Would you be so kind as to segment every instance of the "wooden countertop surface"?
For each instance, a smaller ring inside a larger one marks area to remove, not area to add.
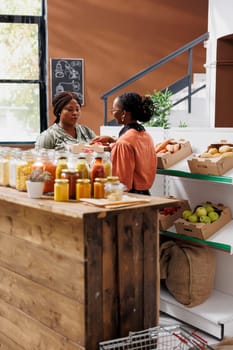
[[[52,196],[43,196],[39,199],[35,199],[29,198],[27,192],[21,192],[15,189],[7,187],[2,186],[0,189],[0,200],[17,204],[33,208],[42,210],[53,213],[65,215],[72,217],[82,218],[86,214],[99,213],[103,215],[107,214],[103,214],[111,211],[120,211],[131,208],[145,207],[149,207],[151,206],[159,208],[175,205],[180,201],[172,198],[151,196],[146,196],[131,194],[126,194],[133,197],[149,199],[149,202],[142,202],[135,204],[117,208],[110,209],[72,200],[65,202],[55,202]]]

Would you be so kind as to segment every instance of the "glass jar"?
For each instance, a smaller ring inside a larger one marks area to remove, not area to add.
[[[53,150],[42,149],[37,152],[35,161],[32,165],[32,171],[38,169],[40,169],[42,173],[47,171],[50,175],[49,179],[44,182],[43,194],[44,193],[53,193],[54,191],[54,184],[56,173],[56,165],[54,159],[54,154]]]
[[[22,152],[22,156],[21,160],[17,163],[16,170],[16,189],[20,191],[27,191],[26,184],[27,179],[28,181],[29,176],[32,171],[32,164],[33,164],[35,160],[35,156],[33,152],[34,151],[28,150]]]
[[[114,181],[116,182],[107,182],[105,185],[105,198],[112,201],[119,201],[121,200],[123,195],[123,191],[124,191],[126,187],[121,183],[118,181]]]
[[[100,199],[105,197],[105,187],[104,187],[107,180],[106,178],[95,178],[94,185],[94,198]]]
[[[69,199],[69,180],[67,179],[55,179],[54,192],[54,200],[57,201],[68,201]]]
[[[80,178],[80,175],[78,170],[74,169],[62,169],[61,174],[61,179],[68,179],[69,183],[69,199],[76,199],[76,180]]]
[[[57,179],[61,178],[61,173],[63,169],[68,169],[68,157],[64,154],[62,155],[58,154],[60,155],[55,155],[59,157],[57,158],[56,163],[56,167],[55,178]]]
[[[76,165],[76,169],[79,171],[80,177],[81,178],[83,179],[91,177],[90,176],[90,171],[89,166],[87,162],[86,155],[84,153],[80,153],[78,157]]]
[[[91,198],[91,183],[90,179],[78,179],[76,183],[76,200],[79,200],[81,198]]]
[[[95,153],[94,156],[94,162],[91,171],[91,179],[93,185],[95,178],[105,178],[105,174],[103,162],[103,154],[101,153]]]
[[[17,148],[16,148],[13,150],[12,157],[9,162],[9,186],[13,188],[16,188],[16,170],[17,166],[22,160],[22,150]]]
[[[8,186],[9,184],[9,162],[11,155],[11,150],[7,147],[2,147],[0,150],[0,185],[4,186]]]
[[[104,156],[103,160],[105,175],[106,177],[111,176],[112,176],[112,165],[110,152],[104,152]]]

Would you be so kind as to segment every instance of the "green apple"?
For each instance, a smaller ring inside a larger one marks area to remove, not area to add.
[[[216,211],[215,210],[212,205],[208,204],[204,204],[206,205],[203,205],[207,211],[207,213],[212,212]]]
[[[193,214],[188,217],[188,221],[189,221],[193,223],[199,222],[198,221],[198,216],[195,214]]]
[[[184,210],[182,214],[182,218],[186,220],[187,220],[190,215],[192,215],[192,211],[190,210]]]
[[[195,213],[198,217],[205,216],[207,215],[207,211],[205,207],[203,206],[199,206],[195,211]]]
[[[206,215],[204,215],[200,217],[199,220],[200,222],[205,223],[210,223],[211,221],[210,217]]]
[[[210,217],[211,221],[212,222],[216,221],[219,217],[219,214],[218,213],[214,211],[215,212],[209,212],[208,215]]]

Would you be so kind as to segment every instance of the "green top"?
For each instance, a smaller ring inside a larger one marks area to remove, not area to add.
[[[54,123],[54,124],[44,131],[37,137],[35,145],[38,148],[43,148],[59,150],[64,150],[66,149],[66,145],[71,144],[79,143],[82,142],[87,143],[91,141],[96,135],[91,129],[84,125],[78,125],[80,124],[75,125],[76,129],[77,138],[74,138],[66,133],[63,128],[61,128],[58,124]]]

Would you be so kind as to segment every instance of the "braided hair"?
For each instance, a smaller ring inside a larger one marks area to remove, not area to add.
[[[78,97],[76,93],[67,91],[65,91],[55,95],[55,96],[52,102],[53,108],[53,112],[56,117],[55,122],[57,124],[58,124],[60,120],[60,114],[63,108],[73,99],[77,101],[81,108],[81,102]]]
[[[121,107],[121,109],[131,113],[132,119],[133,120],[137,120],[142,122],[146,122],[150,120],[153,115],[154,111],[154,105],[152,99],[148,96],[141,96],[137,93],[133,92],[129,92],[125,93],[121,94],[123,95],[118,96],[119,103]]]

